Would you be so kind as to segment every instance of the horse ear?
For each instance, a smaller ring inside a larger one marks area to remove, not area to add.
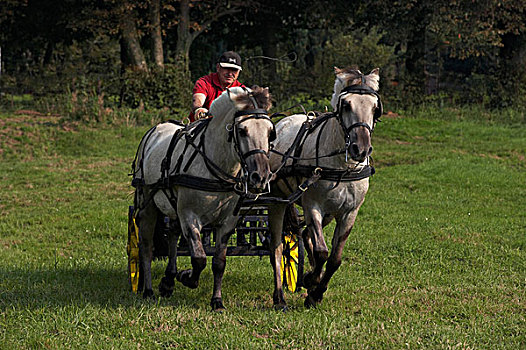
[[[366,77],[367,85],[373,89],[373,90],[378,91],[379,87],[380,76],[379,75],[379,68],[374,68]]]
[[[334,69],[335,76],[336,75],[338,75],[342,73],[342,69],[339,68],[335,66]]]

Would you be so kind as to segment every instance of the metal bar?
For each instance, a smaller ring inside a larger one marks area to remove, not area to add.
[[[269,256],[270,252],[267,248],[260,246],[228,246],[227,249],[227,256]],[[215,247],[206,247],[205,252],[207,256],[213,256],[215,252]],[[186,249],[182,249],[177,252],[177,256],[190,256],[190,251]]]

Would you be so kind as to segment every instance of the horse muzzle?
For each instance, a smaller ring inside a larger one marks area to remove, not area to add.
[[[269,161],[267,155],[264,153],[257,153],[252,155],[247,161],[248,174],[247,181],[249,190],[256,192],[261,192],[267,190],[269,185],[270,179],[272,174],[270,170]]]
[[[370,144],[366,145],[361,145],[356,142],[352,142],[347,148],[347,152],[349,156],[350,154],[351,159],[360,163],[364,161],[372,154],[373,148]]]

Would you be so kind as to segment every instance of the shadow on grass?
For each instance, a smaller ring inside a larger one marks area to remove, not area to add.
[[[141,294],[135,295],[130,290],[125,270],[113,269],[106,269],[98,267],[68,268],[64,267],[48,270],[36,270],[14,269],[7,271],[4,267],[0,267],[0,311],[13,308],[39,309],[49,307],[63,307],[71,305],[81,306],[92,304],[106,307],[135,306],[142,303],[155,303],[159,302],[165,305],[192,307],[202,307],[209,304],[212,292],[211,283],[201,283],[197,289],[191,290],[176,281],[174,293],[170,298],[163,298],[158,301],[159,296],[157,287],[162,274],[155,272],[153,286],[155,293],[155,299],[144,300]],[[203,282],[203,275],[200,282]]]

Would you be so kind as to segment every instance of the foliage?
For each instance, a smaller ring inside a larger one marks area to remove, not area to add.
[[[320,99],[314,99],[310,94],[304,93],[298,93],[289,95],[287,99],[282,100],[280,104],[279,102],[274,109],[275,111],[279,112],[283,112],[288,115],[296,113],[303,113],[311,111],[318,111],[320,112],[331,111],[332,109],[330,102],[331,99],[330,96]]]
[[[488,109],[509,108],[526,109],[526,36],[526,2],[515,0],[453,1],[420,1],[406,0],[394,2],[366,0],[359,2],[336,0],[330,2],[268,1],[263,5],[253,1],[191,1],[153,0],[146,2],[106,0],[93,2],[89,0],[47,1],[8,0],[0,9],[2,61],[1,90],[10,95],[30,93],[43,100],[57,99],[57,94],[73,94],[98,97],[104,92],[105,106],[114,110],[118,105],[135,108],[168,108],[178,114],[189,107],[189,83],[214,69],[215,59],[223,50],[238,50],[244,59],[244,68],[240,80],[249,85],[269,86],[278,104],[300,95],[311,101],[321,101],[332,92],[332,67],[336,65],[356,65],[365,71],[380,66],[381,89],[386,109],[406,108],[424,103],[431,97],[470,104],[483,104]],[[168,73],[122,73],[132,63],[127,55],[131,51],[144,54],[136,56],[144,67],[157,66],[152,60],[150,8],[160,1],[161,36],[165,62],[169,61]],[[124,36],[122,27],[126,25],[130,35]]]
[[[159,109],[165,108],[174,113],[184,115],[188,113],[191,100],[192,83],[186,70],[178,64],[166,64],[164,70],[146,72],[127,70],[123,77],[123,81],[121,95],[121,100],[123,104],[132,108]]]

